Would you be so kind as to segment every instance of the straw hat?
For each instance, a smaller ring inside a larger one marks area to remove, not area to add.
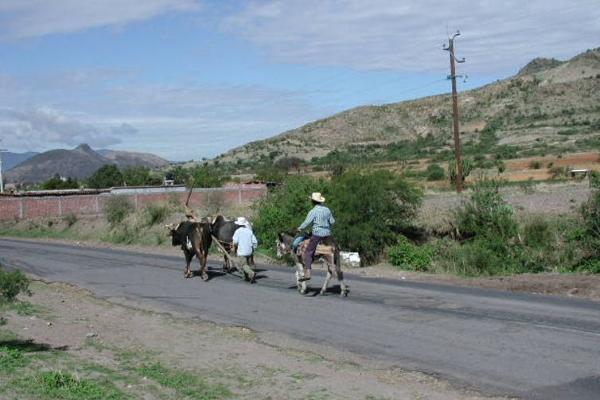
[[[246,219],[245,217],[238,217],[235,222],[236,225],[240,225],[244,226],[249,227],[250,224],[249,223]]]
[[[310,197],[311,200],[321,203],[323,203],[325,202],[325,198],[322,196],[320,192],[313,192]]]

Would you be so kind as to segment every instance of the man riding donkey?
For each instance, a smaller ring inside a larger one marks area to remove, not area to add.
[[[332,226],[335,222],[333,215],[329,208],[323,205],[325,199],[320,192],[313,192],[310,197],[314,207],[309,212],[305,220],[297,229],[298,233],[303,230],[312,225],[312,235],[306,248],[303,254],[304,275],[299,281],[305,281],[310,280],[312,264],[318,244],[325,242],[330,238]]]

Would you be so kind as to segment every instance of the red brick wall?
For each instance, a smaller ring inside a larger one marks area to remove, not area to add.
[[[24,198],[18,197],[0,197],[0,220],[27,219],[45,216],[59,216],[67,214],[86,215],[102,213],[107,200],[114,195],[106,194],[99,195],[88,195],[33,197]],[[265,195],[267,191],[265,187],[252,187],[248,188],[228,187],[212,189],[199,189],[193,192],[190,201],[190,206],[195,209],[206,205],[210,202],[226,205],[246,205]],[[187,198],[187,193],[177,192],[179,193],[152,193],[122,194],[128,196],[136,208],[142,208],[149,204],[159,202],[167,202],[174,197],[182,204]]]

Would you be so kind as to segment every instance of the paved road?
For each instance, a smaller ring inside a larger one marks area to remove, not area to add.
[[[160,304],[177,311],[191,312],[204,319],[222,323],[245,325],[255,330],[280,332],[378,358],[402,367],[436,374],[458,384],[464,384],[489,394],[508,394],[530,399],[600,399],[600,304],[586,301],[421,283],[368,278],[347,277],[352,290],[349,298],[342,299],[335,295],[302,297],[292,288],[293,278],[289,269],[273,267],[264,270],[258,283],[250,286],[233,275],[220,276],[214,273],[211,281],[203,282],[198,278],[184,280],[182,273],[182,257],[148,255],[131,252],[4,239],[0,239],[0,263],[10,267],[18,267],[50,280],[70,282],[91,290],[100,297],[126,297]]]

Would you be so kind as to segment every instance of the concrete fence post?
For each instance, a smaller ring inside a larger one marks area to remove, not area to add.
[[[99,196],[97,195],[95,195],[95,208],[96,214],[99,214],[100,213],[99,204]]]
[[[23,219],[24,217],[23,203],[23,199],[19,199],[19,219]]]
[[[62,202],[62,198],[60,197],[58,197],[58,215],[61,216],[62,216],[63,212]]]

